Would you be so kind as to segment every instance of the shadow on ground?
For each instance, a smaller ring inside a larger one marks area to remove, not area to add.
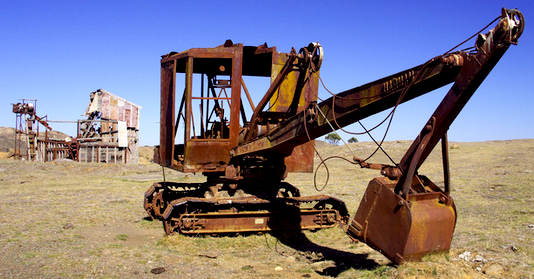
[[[369,254],[356,254],[344,251],[337,250],[316,244],[309,240],[303,232],[298,231],[296,232],[271,232],[271,235],[279,240],[283,244],[288,246],[298,251],[302,254],[307,255],[313,254],[318,256],[308,258],[309,262],[320,261],[333,261],[336,266],[331,266],[321,270],[316,270],[317,273],[324,276],[336,277],[343,272],[352,268],[360,270],[369,270],[374,269],[380,265],[377,262],[368,258]]]

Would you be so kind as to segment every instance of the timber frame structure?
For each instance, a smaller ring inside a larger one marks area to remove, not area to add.
[[[138,164],[139,155],[138,151],[139,131],[139,119],[141,107],[130,102],[103,89],[99,89],[90,93],[90,102],[85,114],[88,118],[85,120],[78,120],[78,123],[76,143],[78,152],[77,161],[81,162],[128,163]]]
[[[36,100],[24,99],[20,102],[13,105],[13,111],[16,115],[15,142],[14,158],[32,161],[46,162],[61,159],[69,159],[80,162],[89,163],[117,163],[136,164],[139,160],[138,144],[139,138],[139,117],[141,107],[102,89],[90,93],[90,102],[85,114],[87,119],[77,120],[77,137],[51,138],[48,132],[52,130],[48,122],[65,122],[69,123],[72,121],[49,121],[46,116],[42,118],[36,115]],[[44,137],[39,134],[39,124],[46,128]]]

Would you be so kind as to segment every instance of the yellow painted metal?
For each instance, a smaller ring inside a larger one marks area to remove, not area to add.
[[[291,104],[295,93],[299,75],[298,71],[294,71],[289,73],[270,100],[270,111],[277,112],[283,112],[287,111]],[[293,149],[291,156],[286,157],[284,161],[287,167],[287,172],[313,172],[314,140]],[[298,111],[300,111],[308,106],[310,102],[317,101],[317,97],[319,78],[319,71],[312,73],[308,73],[309,76],[300,96],[298,106]],[[276,78],[288,59],[288,54],[278,52],[273,55],[273,60],[271,74],[271,83]]]

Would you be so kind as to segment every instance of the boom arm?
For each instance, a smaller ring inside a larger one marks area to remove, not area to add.
[[[437,57],[421,65],[376,81],[340,93],[318,104],[312,104],[306,109],[283,122],[277,127],[263,136],[247,141],[235,148],[234,156],[242,156],[259,154],[267,152],[275,152],[287,157],[295,147],[332,131],[328,123],[336,123],[336,129],[349,125],[370,116],[427,93],[454,81],[453,87],[433,116],[438,121],[433,127],[439,127],[439,131],[435,131],[432,137],[427,139],[428,143],[418,156],[417,169],[440,139],[471,96],[511,44],[515,44],[523,29],[523,19],[521,13],[515,10],[503,9],[501,19],[495,28],[485,35],[479,34],[476,44],[476,52],[470,53],[464,51]],[[421,144],[425,133],[423,131],[401,162],[400,167],[401,171],[406,170],[416,154],[417,147]]]
[[[338,94],[318,104],[314,104],[284,122],[264,136],[241,145],[236,148],[236,156],[264,152],[278,152],[288,156],[294,147],[306,142],[331,132],[330,124],[336,122],[341,128],[369,116],[395,106],[403,93],[405,94],[402,103],[429,92],[453,81],[461,68],[453,58],[457,56],[434,59],[427,63],[413,68]]]
[[[425,254],[449,250],[456,222],[456,209],[449,191],[447,143],[446,132],[459,113],[511,44],[516,44],[523,30],[524,22],[522,14],[515,10],[503,9],[501,17],[495,28],[484,34],[479,34],[473,51],[460,51],[436,57],[421,65],[359,87],[342,92],[321,103],[314,102],[322,56],[321,45],[311,44],[297,53],[293,50],[287,55],[267,46],[247,47],[227,41],[224,45],[215,48],[195,49],[163,56],[162,63],[160,163],[185,172],[203,172],[207,177],[206,183],[156,183],[145,193],[144,208],[151,217],[161,219],[167,235],[178,231],[185,234],[266,231],[285,229],[319,229],[339,224],[352,239],[360,240],[379,251],[396,264],[420,258]],[[296,187],[281,181],[288,170],[308,170],[312,160],[305,162],[306,168],[291,168],[291,163],[310,158],[313,151],[310,145],[294,148],[332,131],[331,125],[338,129],[417,97],[452,82],[453,85],[398,165],[392,166],[366,163],[354,158],[363,167],[380,169],[383,176],[372,178],[351,223],[344,203],[332,197],[322,195],[302,197]],[[248,123],[243,119],[244,127],[240,127],[238,119],[241,108],[241,86],[247,92],[242,75],[275,77],[263,99],[253,109],[253,115]],[[441,138],[442,145],[445,187],[439,187],[417,171]],[[184,144],[174,145],[176,131],[174,110],[176,72],[185,74],[186,84],[179,114],[185,109]],[[217,75],[229,76],[216,96],[211,78]],[[193,74],[202,74],[200,96],[193,94]],[[202,115],[204,104],[209,117],[208,108],[220,114],[218,122]],[[204,95],[204,75],[208,76],[208,85],[213,97]],[[199,105],[200,117],[194,117],[193,101]],[[229,123],[225,119],[223,103],[229,107]],[[201,123],[200,136],[195,133],[195,119]],[[228,98],[226,89],[232,92]]]
[[[463,65],[461,70],[454,80],[454,84],[409,149],[401,161],[399,168],[403,175],[395,190],[397,193],[401,191],[400,186],[403,185],[402,192],[404,196],[406,196],[414,174],[428,156],[438,141],[446,135],[447,130],[473,94],[507,50],[511,44],[516,44],[524,28],[524,20],[522,14],[515,10],[509,10],[503,9],[501,19],[495,28],[485,35],[479,34],[476,43],[477,52],[473,54],[462,53],[459,57]]]

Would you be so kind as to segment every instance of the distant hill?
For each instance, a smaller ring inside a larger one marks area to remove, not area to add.
[[[326,142],[321,140],[316,139],[315,141],[315,145],[317,148],[326,146],[330,145]]]
[[[0,127],[0,152],[8,152],[9,150],[13,150],[15,147],[15,129],[10,127]],[[69,136],[67,134],[57,131],[49,131],[47,136],[51,139],[64,139]],[[41,132],[39,137],[44,137],[45,132]]]

